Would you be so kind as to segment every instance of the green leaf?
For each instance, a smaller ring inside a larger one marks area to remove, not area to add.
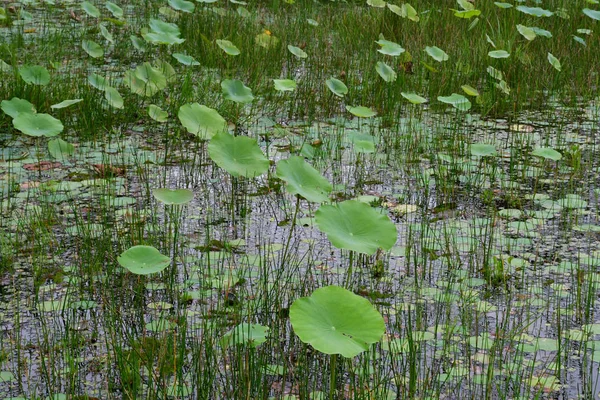
[[[309,201],[319,203],[328,201],[332,186],[329,181],[325,178],[313,167],[304,160],[304,158],[297,156],[293,156],[289,158],[278,162],[276,172],[277,177],[286,182],[286,188],[289,193],[300,195]]]
[[[48,141],[48,148],[50,155],[54,158],[58,160],[62,160],[74,154],[75,148],[73,145],[59,138],[56,138]]]
[[[147,61],[133,70],[126,71],[124,80],[126,85],[130,87],[131,92],[141,96],[152,96],[166,88],[167,84],[167,79],[164,74],[159,68],[155,68]]]
[[[178,118],[189,133],[193,134],[203,140],[211,139],[214,135],[227,131],[227,124],[224,118],[215,110],[206,106],[196,103],[182,105],[178,112]]]
[[[182,43],[186,40],[180,38],[181,33],[179,27],[173,23],[169,23],[156,19],[150,19],[149,24],[151,30],[147,33],[141,35],[148,42],[156,44],[165,44],[169,45]]]
[[[169,257],[162,254],[155,248],[151,246],[138,245],[130,248],[121,254],[117,259],[118,263],[132,273],[139,275],[146,275],[161,272],[171,263],[171,259]]]
[[[473,17],[479,16],[482,12],[479,10],[474,9],[472,10],[467,10],[469,11],[463,10],[464,11],[454,10],[454,16],[460,18],[465,19],[469,19]]]
[[[367,4],[372,7],[381,8],[385,7],[386,6],[386,2],[383,0],[367,0]]]
[[[348,93],[348,89],[346,85],[341,81],[333,77],[326,80],[326,85],[333,94],[339,97],[343,97]]]
[[[90,16],[94,18],[99,18],[100,16],[100,11],[98,8],[88,1],[83,1],[81,4],[81,8]]]
[[[10,100],[3,100],[0,104],[0,108],[3,112],[9,116],[14,119],[22,113],[35,114],[36,112],[35,106],[33,104],[26,100],[14,97]]]
[[[469,85],[462,85],[461,87],[462,89],[467,95],[476,97],[479,96],[479,92],[476,89]]]
[[[179,62],[184,65],[191,66],[196,66],[201,64],[194,58],[194,57],[180,53],[173,53],[172,56]]]
[[[414,93],[411,93],[401,92],[402,97],[403,97],[413,104],[422,104],[427,102],[427,99],[418,95]]]
[[[473,4],[467,0],[457,0],[457,2],[462,9],[466,11],[474,10],[475,8],[474,4]]]
[[[166,122],[168,119],[168,112],[164,111],[159,107],[153,104],[150,104],[148,108],[148,113],[151,118],[158,122]]]
[[[72,105],[79,103],[83,101],[83,99],[75,99],[71,100],[65,100],[61,102],[50,106],[50,108],[55,109],[61,109],[66,108]]]
[[[374,116],[378,114],[370,108],[362,106],[358,106],[354,107],[350,106],[346,106],[346,109],[352,114],[358,117],[365,118],[373,117]]]
[[[471,107],[471,102],[465,97],[456,93],[451,94],[453,95],[447,96],[438,96],[438,101],[451,105],[457,109],[463,111],[468,111]]]
[[[533,31],[535,32],[537,36],[542,36],[548,38],[552,38],[552,33],[544,29],[543,29],[536,27],[532,27]]]
[[[398,56],[405,52],[405,49],[403,48],[398,44],[394,42],[383,39],[379,40],[375,42],[381,46],[381,48],[377,50],[379,53],[391,56]]]
[[[373,136],[368,134],[354,133],[348,134],[348,138],[353,145],[353,150],[357,153],[371,153],[375,152],[375,140]]]
[[[124,101],[118,90],[110,86],[106,86],[104,92],[104,96],[107,102],[111,107],[119,109],[123,109],[124,107]]]
[[[103,90],[108,86],[108,81],[103,77],[95,73],[91,73],[88,77],[88,83],[93,87],[99,90],[105,91]]]
[[[510,55],[507,51],[503,50],[496,50],[488,52],[488,56],[492,58],[497,58],[495,59],[502,58],[508,58]]]
[[[216,43],[226,54],[234,56],[238,55],[241,53],[240,51],[231,41],[227,40],[222,40],[218,39],[217,38]]]
[[[307,58],[308,56],[306,52],[305,52],[300,48],[295,46],[289,45],[287,47],[290,53],[299,58]]]
[[[491,66],[488,66],[487,71],[489,75],[495,79],[500,80],[504,79],[503,78],[503,74],[502,71],[496,69]]]
[[[430,56],[435,60],[439,62],[442,62],[448,60],[449,58],[448,54],[447,54],[442,50],[436,46],[426,46],[425,50],[429,56]]]
[[[582,10],[584,14],[591,18],[595,20],[600,20],[600,11],[588,9],[589,8],[585,8]]]
[[[267,172],[270,164],[269,160],[263,154],[255,139],[243,136],[233,136],[226,132],[215,134],[208,145],[208,152],[211,159],[219,166],[235,177],[242,176],[250,178],[259,176]]]
[[[167,205],[182,205],[190,202],[193,198],[193,192],[188,189],[177,189],[159,188],[152,191],[153,196],[159,201]]]
[[[82,43],[82,47],[85,52],[89,55],[94,58],[98,58],[103,57],[104,53],[104,51],[102,47],[97,43],[93,41],[89,40],[83,40]]]
[[[265,342],[270,328],[261,325],[255,324],[241,323],[224,335],[218,343],[224,348],[234,345],[248,345],[252,347],[256,347]]]
[[[24,66],[19,69],[19,73],[21,77],[27,84],[40,85],[47,85],[50,81],[50,75],[47,69],[41,66]]]
[[[555,56],[548,52],[547,57],[549,62],[556,70],[560,72],[562,68],[560,62]]]
[[[195,5],[192,2],[184,0],[168,0],[168,4],[175,10],[180,11],[187,13],[193,13],[195,9]]]
[[[101,24],[99,25],[100,31],[101,33],[104,38],[111,43],[114,43],[114,38],[113,36],[103,24]]]
[[[376,70],[377,72],[384,81],[388,82],[392,82],[396,80],[397,76],[395,72],[390,66],[383,62],[379,61],[376,65]]]
[[[142,38],[139,37],[134,35],[130,35],[130,39],[133,45],[137,50],[141,52],[145,52],[147,49],[146,43],[144,42]]]
[[[538,17],[549,17],[553,15],[554,14],[550,11],[546,10],[539,7],[530,7],[521,5],[516,7],[516,9],[526,14],[531,15]]]
[[[294,80],[286,79],[273,79],[274,84],[274,88],[279,91],[293,91],[296,89],[297,85],[295,81]]]
[[[393,4],[387,3],[387,8],[395,14],[403,18],[406,18],[412,21],[417,22],[419,21],[419,17],[417,12],[410,4],[406,3],[402,4],[400,7]]]
[[[353,200],[348,200],[335,205],[322,205],[315,214],[316,222],[320,230],[325,233],[330,241],[335,247],[372,255],[380,248],[388,251],[394,245],[397,239],[397,232],[395,226],[388,217],[364,203]]]
[[[552,148],[546,147],[538,147],[531,152],[532,155],[545,158],[545,159],[549,159],[554,161],[558,161],[562,158],[562,154]]]
[[[536,35],[535,31],[531,28],[523,25],[518,24],[516,27],[520,34],[528,40],[530,41],[534,39],[535,39]]]
[[[470,148],[471,155],[479,157],[490,156],[496,155],[497,153],[495,146],[490,144],[477,143],[471,145]]]
[[[495,2],[494,4],[498,7],[504,9],[512,8],[513,6],[512,4],[503,2]]]
[[[256,35],[255,40],[256,45],[268,49],[277,46],[279,43],[279,39],[269,33],[265,32]]]
[[[44,114],[22,113],[21,111],[17,117],[13,119],[13,126],[26,135],[37,137],[43,136],[50,137],[57,135],[63,131],[64,127],[60,120],[57,119],[48,114]]]
[[[383,318],[368,300],[340,287],[333,286],[316,289],[311,296],[300,298],[294,301],[289,311],[290,319],[294,332],[302,342],[309,344],[318,351],[327,354],[340,354],[345,357],[351,358],[369,349],[370,345],[379,341],[385,332],[385,324]]]
[[[250,88],[246,86],[239,80],[234,80],[226,79],[221,82],[221,86],[225,99],[233,101],[239,103],[249,103],[253,101],[254,97]]]
[[[113,2],[107,1],[105,4],[105,6],[110,13],[116,18],[122,18],[124,14],[123,9]]]

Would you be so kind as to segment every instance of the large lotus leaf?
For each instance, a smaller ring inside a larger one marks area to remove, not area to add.
[[[252,347],[256,347],[266,341],[269,328],[261,325],[255,324],[241,323],[226,333],[220,340],[220,345],[225,348],[231,345],[249,345]]]
[[[161,202],[167,205],[180,205],[188,203],[193,199],[193,192],[188,189],[176,189],[161,188],[157,189],[154,189],[152,193],[155,198]]]
[[[249,103],[253,101],[254,97],[250,88],[246,86],[239,80],[234,80],[226,79],[221,82],[221,85],[224,96],[227,99],[239,103]]]
[[[24,113],[34,114],[36,111],[35,107],[33,104],[26,100],[14,97],[10,100],[3,100],[0,104],[0,109],[12,118],[16,118],[19,114]]]
[[[315,290],[311,296],[297,299],[292,305],[289,312],[290,320],[295,333],[303,342],[308,343],[317,350],[326,354],[340,354],[345,357],[351,358],[369,349],[370,345],[379,341],[385,332],[385,326],[383,318],[368,300],[338,286],[327,286]]]
[[[196,103],[182,105],[178,113],[178,117],[184,127],[191,133],[203,140],[207,140],[211,138],[217,133],[226,132],[227,128],[227,124],[225,120],[216,110]]]
[[[138,245],[130,248],[121,254],[117,259],[120,265],[127,269],[134,274],[145,275],[159,272],[163,270],[171,263],[171,259],[169,257],[162,254],[155,248],[151,246]]]
[[[208,153],[212,160],[219,166],[234,176],[255,177],[261,175],[267,171],[269,167],[269,161],[262,152],[255,139],[243,136],[233,136],[226,132],[215,134],[208,145]]]
[[[167,87],[167,79],[163,73],[159,68],[155,68],[147,62],[145,62],[134,70],[127,71],[125,75],[125,82],[130,88],[133,93],[143,96],[151,96]]]
[[[50,137],[55,136],[62,132],[64,127],[60,120],[57,119],[48,114],[40,114],[20,113],[13,121],[14,127],[27,135],[37,137],[43,136]]]
[[[310,201],[315,202],[324,202],[328,200],[328,196],[332,189],[330,182],[325,178],[313,167],[305,161],[302,157],[297,156],[293,156],[285,160],[280,161],[277,166],[276,175],[287,183],[287,191],[292,194],[298,194]]]
[[[315,215],[317,225],[322,232],[326,233],[329,240],[335,247],[372,255],[380,248],[387,250],[391,249],[397,240],[397,233],[396,228],[389,218],[368,205],[355,200],[348,200],[335,205],[322,205]]]
[[[47,85],[50,81],[50,75],[47,69],[41,66],[24,66],[19,69],[19,73],[21,77],[25,82],[29,84],[40,85]]]
[[[330,91],[335,95],[339,97],[343,97],[348,93],[348,89],[346,85],[341,81],[333,77],[326,80],[326,84]]]

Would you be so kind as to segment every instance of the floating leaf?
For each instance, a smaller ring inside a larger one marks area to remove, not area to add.
[[[194,57],[180,53],[173,53],[172,56],[179,62],[184,65],[191,66],[196,66],[201,64],[194,58]]]
[[[332,190],[332,186],[329,181],[325,178],[313,167],[304,160],[304,158],[297,156],[291,156],[290,158],[278,162],[276,172],[277,177],[286,182],[286,189],[291,194],[297,194],[310,201],[319,203],[327,201],[329,194]]]
[[[375,42],[381,46],[381,48],[377,50],[380,53],[391,56],[398,56],[405,52],[405,49],[403,48],[398,44],[394,42],[383,39],[379,40]]]
[[[548,52],[547,57],[549,62],[556,70],[560,72],[562,68],[560,62],[555,56]]]
[[[562,154],[552,148],[546,147],[539,147],[537,148],[531,152],[532,155],[545,158],[545,159],[549,159],[554,161],[558,161],[562,158]]]
[[[468,111],[471,107],[471,102],[465,97],[456,93],[451,94],[453,95],[447,96],[439,96],[437,99],[443,103],[450,104],[457,109],[463,111]]]
[[[168,119],[168,112],[167,112],[163,110],[159,107],[153,104],[150,104],[148,108],[148,113],[151,118],[158,122],[166,122]]]
[[[346,106],[346,109],[352,114],[358,117],[365,118],[373,117],[374,116],[378,114],[370,108],[362,106],[358,106],[354,107],[350,106]]]
[[[471,145],[470,148],[471,155],[480,157],[491,156],[496,155],[497,153],[495,146],[490,144],[477,143]]]
[[[375,141],[373,136],[368,134],[353,133],[348,136],[348,138],[353,145],[353,150],[358,153],[371,153],[375,152]]]
[[[536,35],[535,31],[531,28],[523,25],[518,24],[516,27],[520,34],[528,40],[530,41],[534,39],[535,39]]]
[[[353,357],[368,349],[370,345],[379,341],[385,332],[385,326],[383,318],[368,300],[340,287],[334,286],[329,286],[316,289],[311,296],[297,299],[291,306],[289,311],[290,319],[294,332],[302,342],[307,343],[320,352],[327,354],[340,354],[345,357]]]
[[[449,58],[448,54],[447,54],[442,50],[436,46],[426,46],[425,50],[429,56],[430,55],[435,61],[442,62],[448,60]]]
[[[152,191],[153,196],[159,201],[167,205],[182,205],[190,202],[193,198],[193,192],[188,189],[177,189],[159,188]]]
[[[392,82],[396,80],[397,76],[396,72],[388,65],[386,63],[379,61],[376,65],[376,70],[377,72],[384,81],[388,82]]]
[[[63,131],[64,127],[60,120],[57,119],[48,114],[44,114],[22,113],[21,111],[17,117],[13,119],[13,126],[26,135],[37,137],[43,136],[50,137],[57,135]]]
[[[227,128],[227,124],[224,118],[215,110],[206,106],[194,103],[192,104],[186,104],[180,107],[178,114],[179,119],[188,132],[195,135],[201,139],[206,140],[211,138],[218,133],[226,132]]]
[[[333,94],[339,97],[343,97],[348,93],[348,89],[346,85],[341,81],[333,77],[326,80],[326,85]]]
[[[269,161],[262,152],[255,139],[243,136],[233,136],[226,132],[215,134],[208,145],[208,152],[211,159],[220,167],[224,169],[233,176],[256,177],[265,173],[269,167]]]
[[[0,108],[3,112],[9,116],[14,119],[22,113],[35,114],[36,112],[35,106],[33,104],[26,100],[14,97],[10,100],[3,100],[0,104]]]
[[[105,4],[105,6],[110,13],[116,18],[122,18],[124,14],[123,9],[113,2],[107,1]]]
[[[166,88],[167,84],[167,79],[163,73],[159,68],[154,68],[150,63],[146,62],[132,70],[130,70],[125,73],[125,84],[130,87],[132,93],[142,96],[152,96]]]
[[[414,93],[411,93],[401,92],[401,95],[411,103],[416,104],[422,104],[428,101],[427,100],[427,99],[418,95]]]
[[[320,230],[325,233],[330,241],[335,247],[372,255],[380,248],[388,251],[395,244],[397,237],[396,227],[388,217],[364,203],[354,200],[348,200],[335,205],[322,205],[315,215],[316,221]]]
[[[253,101],[254,97],[250,88],[246,86],[239,80],[234,80],[226,79],[221,82],[221,86],[225,99],[233,101],[239,103],[249,103]]]
[[[173,23],[169,23],[156,19],[150,19],[149,23],[150,31],[142,35],[145,40],[151,43],[172,45],[173,44],[182,44],[185,40],[180,37],[181,33],[179,27]]]
[[[252,347],[256,347],[265,342],[270,328],[256,324],[241,323],[224,335],[219,342],[222,347],[226,348],[232,345],[248,345]]]
[[[175,10],[180,11],[187,13],[193,13],[195,9],[195,5],[192,2],[184,0],[168,0],[168,4]]]
[[[279,91],[293,91],[296,89],[297,85],[295,81],[294,80],[286,79],[273,79],[274,84],[274,88]]]
[[[305,52],[300,48],[295,46],[289,45],[287,47],[290,53],[299,58],[307,58],[308,56],[306,52]]]
[[[133,273],[139,275],[146,275],[161,272],[171,263],[171,259],[169,257],[162,254],[155,248],[151,246],[138,245],[130,248],[118,256],[117,260],[120,265]]]
[[[507,51],[503,50],[496,50],[488,52],[488,56],[492,58],[508,58],[510,55]]]
[[[220,39],[216,40],[216,43],[226,54],[234,56],[238,55],[241,53],[239,49],[230,41],[226,40],[218,40]]]
[[[50,155],[54,158],[58,160],[62,160],[74,154],[75,148],[73,145],[59,138],[56,138],[48,141],[48,148]]]
[[[115,108],[120,109],[124,108],[124,101],[118,90],[112,87],[108,86],[107,86],[104,91],[104,96],[107,102],[111,107]]]
[[[549,17],[553,15],[551,11],[543,9],[539,7],[530,7],[521,5],[516,7],[516,9],[526,14],[531,15],[538,17]]]
[[[103,57],[104,53],[104,51],[102,47],[97,43],[93,41],[89,40],[83,40],[82,43],[82,47],[85,52],[89,55],[94,58],[98,58]]]
[[[40,85],[47,85],[50,81],[50,75],[47,69],[41,66],[24,66],[19,69],[19,73],[21,77],[25,82],[29,84]]]
[[[100,11],[98,8],[88,1],[83,1],[81,4],[81,8],[90,16],[94,18],[99,18],[100,16]]]

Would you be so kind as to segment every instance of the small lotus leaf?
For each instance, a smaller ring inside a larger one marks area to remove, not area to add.
[[[107,1],[105,4],[105,6],[110,13],[116,18],[122,18],[124,14],[123,9],[113,2]]]
[[[553,55],[552,54],[548,52],[547,57],[549,62],[556,70],[560,72],[562,69],[560,61]]]
[[[448,104],[450,104],[457,109],[463,111],[468,111],[471,107],[471,102],[465,97],[456,93],[451,94],[453,95],[447,96],[438,96],[438,101]]]
[[[175,10],[180,11],[187,13],[193,13],[195,9],[195,4],[189,1],[183,0],[168,0],[168,4]]]
[[[187,130],[188,132],[197,136],[203,140],[209,139],[218,133],[226,132],[227,128],[227,124],[224,118],[215,110],[206,106],[195,103],[182,105],[178,113],[178,117],[182,124]]]
[[[299,58],[307,58],[308,56],[306,52],[305,52],[300,48],[295,46],[289,45],[287,47],[290,53]]]
[[[554,161],[558,161],[562,158],[562,154],[552,148],[546,147],[538,147],[531,152],[532,155],[545,158],[545,159],[549,159]]]
[[[497,155],[497,152],[495,146],[490,144],[477,143],[471,145],[470,148],[471,155],[480,157]]]
[[[48,141],[48,148],[50,155],[54,158],[58,160],[62,160],[74,154],[75,148],[73,145],[59,138],[56,138]]]
[[[36,85],[47,85],[50,81],[50,75],[47,69],[41,66],[24,66],[19,69],[19,73],[21,77],[26,83]]]
[[[294,80],[286,79],[275,79],[273,80],[274,84],[274,88],[279,91],[293,91],[296,89],[297,85],[295,81]]]
[[[585,8],[582,10],[584,14],[591,18],[595,20],[600,20],[600,11]]]
[[[61,102],[50,106],[50,108],[55,109],[61,109],[66,108],[72,105],[79,103],[83,101],[83,99],[74,99],[70,100],[65,100]]]
[[[83,1],[81,4],[81,8],[90,16],[94,18],[99,18],[100,16],[100,10],[90,2],[88,1]]]
[[[194,58],[194,57],[180,53],[173,53],[172,56],[179,62],[184,65],[191,66],[196,66],[201,64]]]
[[[240,51],[231,41],[227,40],[216,40],[216,43],[226,54],[234,56],[238,55],[241,53]]]
[[[383,39],[381,39],[375,42],[381,46],[381,48],[377,50],[380,53],[391,56],[398,56],[405,52],[405,49],[398,44],[394,42]]]
[[[496,50],[488,52],[488,56],[492,58],[508,58],[510,55],[511,54],[504,50]]]
[[[287,191],[292,194],[297,194],[312,202],[324,202],[328,200],[328,196],[332,189],[330,182],[325,178],[313,167],[305,161],[302,157],[297,156],[293,156],[285,160],[278,162],[276,173],[278,177],[287,183]]]
[[[265,342],[270,328],[257,324],[241,323],[226,333],[220,340],[220,344],[224,349],[232,345],[249,345],[252,347],[256,347]]]
[[[373,117],[374,116],[378,114],[370,108],[362,106],[358,106],[354,107],[350,106],[346,106],[346,109],[352,114],[358,117],[365,118]]]
[[[296,299],[290,308],[290,321],[296,335],[305,343],[309,344],[318,351],[327,354],[340,354],[345,357],[351,358],[369,349],[370,345],[380,341],[385,331],[385,324],[382,316],[368,300],[345,289],[337,286],[327,286],[315,290],[311,296]]]
[[[402,97],[403,97],[413,104],[422,104],[428,101],[427,100],[427,99],[418,95],[414,93],[411,93],[401,92]]]
[[[180,205],[188,203],[193,199],[193,192],[188,189],[176,189],[161,188],[157,189],[154,189],[152,193],[155,198],[161,202],[167,205]]]
[[[326,233],[328,238],[335,247],[372,255],[380,248],[387,250],[391,249],[395,243],[397,238],[396,226],[391,222],[388,216],[383,214],[364,203],[354,200],[348,200],[335,205],[322,205],[315,214],[317,225],[322,232]]]
[[[392,82],[396,80],[397,76],[396,72],[387,64],[383,62],[379,61],[376,65],[376,70],[377,72],[384,81],[388,82]]]
[[[12,118],[16,118],[19,114],[24,113],[35,114],[36,112],[35,106],[33,104],[26,100],[14,97],[10,100],[3,100],[0,104],[0,109]]]
[[[156,273],[163,271],[171,262],[170,258],[162,254],[155,248],[151,246],[138,245],[130,248],[121,254],[117,259],[120,265],[136,275],[144,275]]]
[[[102,47],[97,43],[93,41],[89,40],[83,40],[82,43],[82,47],[85,52],[90,56],[94,58],[98,58],[103,57],[104,53],[104,51]]]
[[[425,50],[429,56],[430,56],[435,60],[439,62],[447,61],[449,58],[448,54],[443,51],[443,50],[436,46],[426,46]]]
[[[254,97],[250,88],[246,86],[239,80],[234,80],[226,79],[221,82],[221,85],[224,96],[227,100],[230,100],[239,103],[249,103],[253,101]]]
[[[123,109],[124,107],[124,101],[118,90],[110,86],[106,86],[104,90],[104,96],[107,102],[111,107],[119,109]]]
[[[335,95],[339,97],[343,97],[348,93],[348,89],[346,85],[341,81],[333,77],[326,80],[326,84],[330,91]]]
[[[269,161],[262,152],[255,139],[243,136],[233,136],[226,132],[216,133],[211,140],[208,146],[208,152],[211,159],[220,167],[224,169],[233,176],[255,177],[261,175],[267,171],[269,167]]]
[[[20,113],[13,121],[14,127],[27,135],[37,137],[43,136],[50,137],[57,135],[63,131],[64,127],[60,120],[57,119],[48,114],[40,114]]]
[[[551,11],[543,9],[539,7],[530,7],[521,5],[516,7],[516,9],[526,14],[531,15],[538,17],[549,17],[553,15]]]
[[[148,108],[148,113],[151,118],[158,122],[167,122],[169,113],[163,110],[159,107],[153,104],[150,104]]]

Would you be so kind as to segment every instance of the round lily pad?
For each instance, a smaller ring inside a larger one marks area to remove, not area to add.
[[[233,136],[228,133],[224,132],[216,135],[212,138],[208,146],[208,152],[211,159],[219,166],[234,176],[255,177],[261,175],[267,171],[269,167],[269,161],[262,152],[255,139],[243,136]]]
[[[169,257],[162,254],[155,248],[151,246],[139,245],[130,248],[121,254],[117,259],[120,265],[135,274],[144,275],[160,272],[166,268],[171,263],[171,259]]]
[[[14,127],[27,135],[37,137],[43,136],[50,137],[57,135],[63,131],[64,127],[60,120],[57,119],[48,114],[42,114],[20,113],[13,121]]]
[[[289,314],[291,323],[295,333],[302,341],[309,344],[317,350],[326,354],[340,354],[345,357],[353,357],[368,349],[370,345],[379,341],[385,332],[385,326],[383,318],[368,300],[338,286],[329,286],[315,290],[311,296],[297,299],[290,308]]]
[[[188,189],[176,189],[161,188],[157,189],[154,189],[152,193],[155,198],[161,202],[167,205],[180,205],[188,203],[193,199],[193,192]]]

